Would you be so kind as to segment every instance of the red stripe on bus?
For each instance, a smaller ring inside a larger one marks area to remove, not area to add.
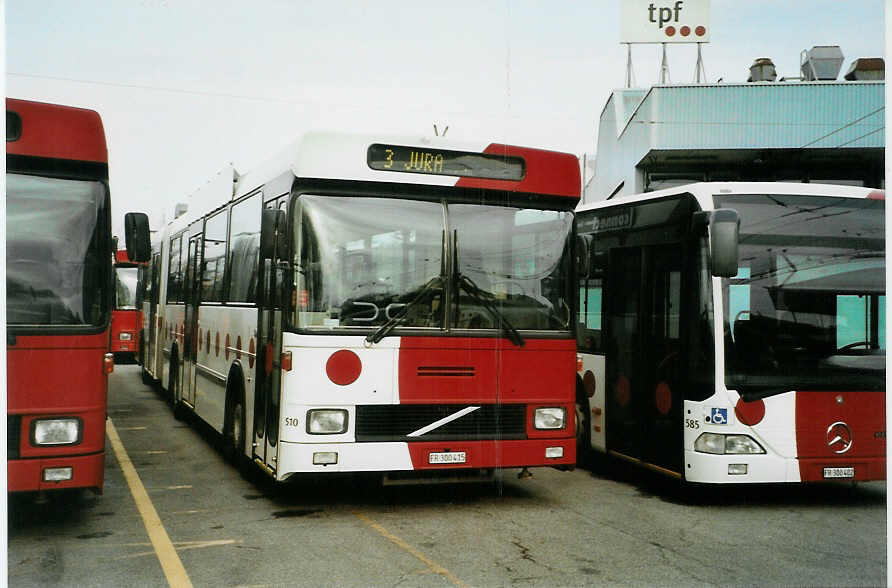
[[[527,339],[522,347],[517,347],[504,338],[405,337],[401,339],[398,370],[400,402],[408,404],[436,403],[441,404],[458,403],[535,402],[539,404],[572,402],[575,397],[575,371],[576,349],[574,340],[562,339],[539,340]]]
[[[498,180],[462,177],[456,182],[455,187],[476,188],[553,195],[579,199],[581,191],[580,163],[577,157],[571,154],[499,144],[490,144],[483,153],[523,157],[526,166],[524,179],[518,181]]]
[[[21,137],[14,141],[7,141],[6,146],[7,154],[24,155],[84,161],[107,162],[108,158],[103,126],[99,114],[92,110],[6,98],[6,108],[18,114],[22,121]]]
[[[823,479],[823,467],[855,467],[855,480],[885,479],[886,442],[885,391],[872,392],[864,391],[852,392],[808,391],[796,393],[795,399],[797,456],[800,464],[800,474],[802,481],[818,481]]]

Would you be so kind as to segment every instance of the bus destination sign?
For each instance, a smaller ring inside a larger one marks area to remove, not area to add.
[[[433,148],[376,144],[371,144],[367,152],[367,164],[373,170],[480,178],[514,181],[523,180],[525,173],[525,161],[520,157],[437,149]]]

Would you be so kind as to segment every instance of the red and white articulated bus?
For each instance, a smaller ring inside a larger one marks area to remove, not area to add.
[[[191,197],[190,212],[167,225],[161,241],[158,287],[158,354],[146,354],[146,373],[157,376],[173,398],[176,414],[193,413],[223,435],[227,447],[242,463],[253,462],[276,481],[311,472],[382,472],[391,479],[488,476],[498,469],[575,464],[573,301],[571,271],[573,209],[580,196],[579,164],[574,155],[497,144],[457,145],[442,138],[400,139],[309,133],[257,171],[239,176],[230,168]]]
[[[885,275],[884,191],[808,183],[700,183],[585,205],[577,210],[577,232],[588,254],[579,277],[578,345],[581,356],[577,400],[581,453],[594,450],[631,461],[689,482],[716,483],[855,481],[886,480],[885,357]]]
[[[136,301],[139,267],[147,265],[133,262],[128,258],[126,250],[118,250],[115,254],[114,274],[115,278],[114,301],[111,322],[110,350],[114,355],[115,363],[133,363],[140,348],[142,328],[142,313]]]
[[[114,365],[109,348],[109,324],[112,296],[112,246],[106,141],[100,116],[91,110],[7,98],[6,123],[7,423],[8,491],[36,491],[88,487],[100,493],[103,488],[107,378]],[[148,239],[147,218],[139,213],[127,216],[128,240],[135,257],[147,258]]]

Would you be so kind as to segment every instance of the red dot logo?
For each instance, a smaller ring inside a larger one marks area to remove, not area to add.
[[[682,26],[680,30],[680,34],[685,37],[689,36],[691,32],[691,30],[689,26],[685,25],[686,26]]]
[[[671,37],[675,34],[676,30],[674,26],[667,26],[665,30],[665,32],[666,36]]]
[[[631,399],[630,383],[627,377],[621,374],[617,379],[615,386],[615,401],[620,407],[624,407],[628,405]]]
[[[330,381],[340,386],[345,386],[351,384],[357,380],[361,373],[362,365],[359,357],[353,351],[347,350],[339,350],[331,355],[326,363],[326,373]]]
[[[739,421],[746,425],[752,426],[758,424],[764,418],[766,410],[764,401],[761,398],[751,402],[745,402],[742,397],[735,406],[735,413]]]
[[[672,400],[671,389],[667,382],[661,381],[657,386],[655,392],[655,404],[659,413],[665,416],[669,414],[672,404]]]
[[[697,26],[695,29],[695,33],[696,35],[701,37],[705,35],[706,31],[705,27],[703,26]]]

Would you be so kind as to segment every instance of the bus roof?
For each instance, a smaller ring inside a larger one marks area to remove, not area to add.
[[[843,185],[811,183],[757,182],[702,182],[678,186],[666,189],[599,201],[578,206],[576,212],[606,208],[625,203],[646,201],[679,194],[690,193],[695,197],[703,210],[710,210],[714,208],[713,196],[721,194],[781,194],[884,199],[884,190]]]
[[[288,171],[298,178],[380,182],[480,188],[561,196],[578,200],[581,193],[581,179],[578,158],[573,154],[493,143],[458,142],[442,137],[398,136],[385,137],[368,135],[314,132],[307,132],[270,160],[240,178],[234,197],[245,194]],[[436,155],[445,151],[490,155],[500,159],[515,157],[523,159],[524,172],[519,180],[494,179],[490,177],[466,177],[447,171],[410,172],[371,168],[369,147],[373,145],[406,147],[419,153]]]
[[[107,163],[108,159],[105,135],[101,119],[98,113],[92,110],[54,104],[8,98],[6,102],[7,114],[7,134],[6,151],[8,155],[22,155],[71,160]]]

